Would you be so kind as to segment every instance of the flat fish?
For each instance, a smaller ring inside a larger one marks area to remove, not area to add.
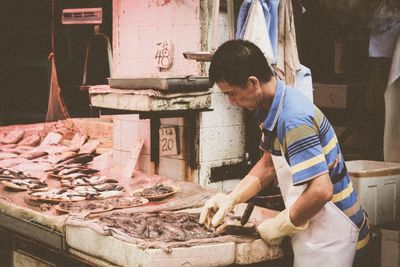
[[[80,133],[75,133],[75,134],[71,140],[70,143],[71,146],[76,147],[82,147],[88,138],[88,136]]]
[[[0,149],[4,152],[7,152],[17,154],[21,154],[20,150],[19,150],[16,148],[2,148]]]
[[[18,156],[17,154],[8,152],[0,152],[0,160],[14,158]]]
[[[100,140],[96,139],[91,139],[80,148],[79,153],[85,153],[89,154],[93,153],[100,144],[101,143]]]
[[[43,146],[52,145],[56,145],[60,143],[62,139],[62,135],[59,133],[53,132],[49,132],[43,140],[40,145]]]
[[[7,148],[13,148],[17,147],[17,144],[4,144],[0,146],[0,149]]]
[[[48,155],[48,153],[44,151],[37,151],[31,152],[33,151],[28,151],[28,152],[21,154],[21,156],[27,159],[31,160],[35,159]]]
[[[1,141],[6,144],[15,144],[19,142],[24,136],[25,132],[24,130],[16,129],[6,134],[6,135]]]
[[[114,184],[112,184],[104,183],[106,184],[96,185],[92,187],[98,191],[110,191],[115,189],[119,186],[118,185],[113,183]]]
[[[57,164],[56,167],[62,165],[77,163],[81,164],[85,164],[93,160],[94,157],[91,155],[85,154],[83,154],[78,156],[64,161]]]
[[[41,141],[40,136],[37,134],[33,135],[31,135],[21,140],[18,144],[18,146],[30,146],[34,147],[39,145]]]

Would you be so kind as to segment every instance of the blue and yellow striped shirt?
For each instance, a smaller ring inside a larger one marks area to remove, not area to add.
[[[268,151],[275,155],[284,155],[291,169],[294,185],[300,185],[323,174],[328,173],[331,179],[334,188],[332,202],[349,217],[360,230],[357,246],[357,253],[360,254],[368,243],[369,237],[368,226],[366,222],[365,214],[361,207],[351,181],[333,128],[327,119],[319,109],[304,95],[300,91],[285,86],[282,81],[278,81],[274,98],[271,107],[269,111],[258,109],[256,114],[262,133],[262,139],[260,143],[260,149],[264,151]]]

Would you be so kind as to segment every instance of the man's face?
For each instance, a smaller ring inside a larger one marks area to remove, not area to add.
[[[221,82],[217,82],[217,86],[219,87],[221,91],[227,95],[229,99],[232,104],[248,110],[256,110],[260,103],[261,96],[260,91],[254,83],[249,83],[244,87],[234,85],[230,85],[229,83],[223,81]]]

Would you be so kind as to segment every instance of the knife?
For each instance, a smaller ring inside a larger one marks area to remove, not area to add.
[[[257,201],[257,195],[255,195],[255,196],[251,198],[242,216],[240,221],[241,225],[245,225],[248,221],[254,209],[254,207]]]

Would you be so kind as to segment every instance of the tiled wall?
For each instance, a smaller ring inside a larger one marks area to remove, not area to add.
[[[113,0],[113,50],[114,54],[113,69],[113,76],[117,77],[126,76],[135,76],[143,74],[150,74],[159,72],[155,64],[156,46],[156,42],[163,40],[171,40],[174,46],[174,62],[169,72],[186,75],[199,73],[200,69],[200,65],[194,61],[184,59],[182,52],[189,51],[200,51],[200,20],[199,1],[193,0],[184,1],[140,0]]]
[[[215,188],[224,189],[224,182],[225,187],[233,181],[213,183],[209,183],[209,179],[212,167],[218,167],[224,164],[234,164],[243,161],[245,138],[245,130],[242,110],[230,104],[226,96],[214,87],[212,97],[212,105],[214,110],[211,112],[203,112],[200,116],[200,149],[199,153],[200,165],[199,181],[201,185]]]
[[[189,51],[200,51],[200,0],[174,1],[162,0],[113,0],[113,51],[114,55],[113,70],[113,76],[134,76],[152,74],[158,71],[155,64],[156,42],[160,40],[172,40],[174,47],[174,63],[169,72],[176,74],[188,74],[197,75],[201,73],[200,64],[183,58],[182,52]],[[212,103],[213,111],[200,114],[200,120],[196,129],[199,135],[199,151],[200,169],[193,172],[195,177],[188,178],[187,160],[184,154],[185,149],[184,134],[185,126],[182,118],[161,119],[161,127],[174,126],[178,127],[180,138],[181,153],[176,156],[164,156],[160,158],[159,174],[167,177],[198,182],[202,185],[220,189],[229,190],[238,181],[231,181],[209,184],[210,168],[241,161],[244,153],[244,140],[245,136],[242,111],[230,105],[227,99],[218,89],[214,88],[212,95]],[[129,150],[138,137],[145,137],[146,141],[140,157],[138,167],[142,170],[148,172],[150,161],[149,120],[140,121],[136,115],[119,116],[114,119],[114,159],[116,163],[123,164],[129,154]],[[222,13],[219,23],[219,43],[227,39],[226,17]]]

